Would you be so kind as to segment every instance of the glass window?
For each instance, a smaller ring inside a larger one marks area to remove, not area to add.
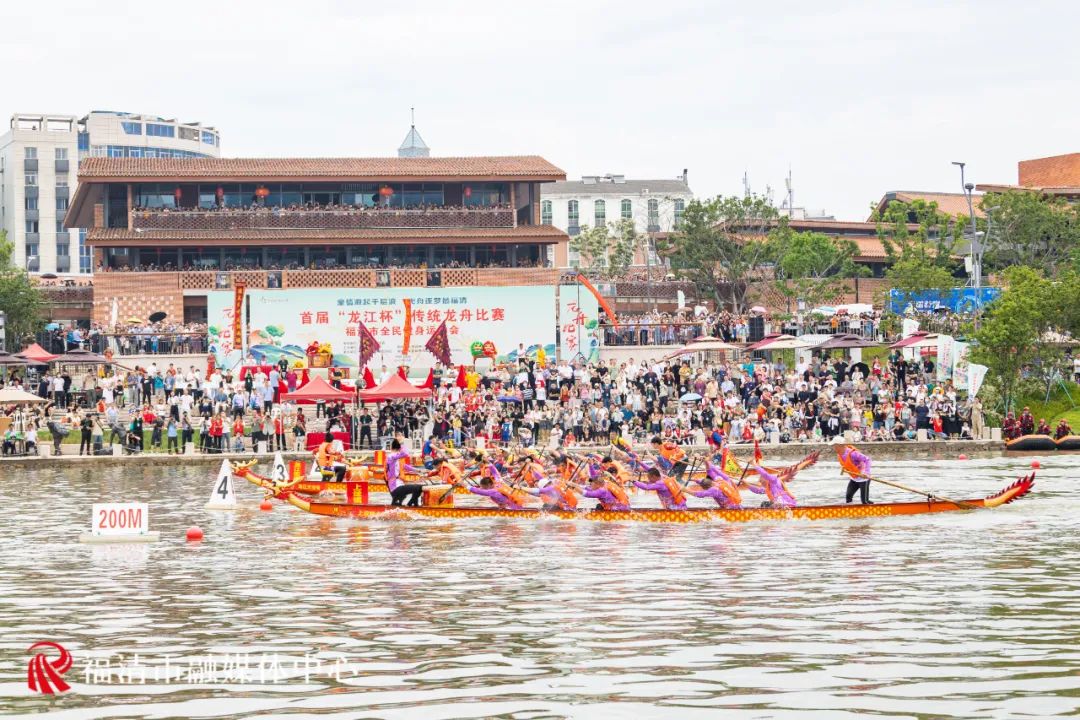
[[[38,256],[39,252],[39,244],[35,242],[27,242],[25,245],[26,253],[27,258]]]
[[[56,252],[58,256],[65,257],[69,255],[70,251],[70,246],[68,242],[57,242],[56,248]]]
[[[215,145],[215,137],[213,133],[204,130],[201,134],[201,139],[204,144]]]
[[[200,136],[200,132],[197,128],[181,127],[179,129],[179,138],[185,140],[198,140]]]
[[[56,230],[57,234],[62,236],[66,236],[67,231],[64,227],[63,219],[57,219],[56,222]]]
[[[579,205],[577,200],[570,200],[568,203],[568,224],[575,227],[579,225]]]
[[[37,151],[36,147],[24,147],[24,159],[37,159]]]
[[[26,220],[25,223],[25,229],[26,233],[39,233],[39,222],[35,220]]]
[[[621,202],[621,219],[626,220],[632,219],[632,201],[629,199],[623,199]]]
[[[658,199],[648,199],[648,219],[649,231],[657,231],[659,224]]]
[[[37,186],[37,173],[25,173],[25,185],[30,186]]]
[[[507,183],[472,183],[463,186],[463,204],[467,206],[490,206],[503,204],[508,202],[509,194]]]
[[[61,173],[56,176],[56,187],[68,187],[68,178],[66,174]]]
[[[418,206],[422,203],[423,191],[423,185],[415,183],[407,183],[404,185],[403,198],[403,203],[404,207],[414,207]]]
[[[64,160],[68,159],[68,152],[67,148],[57,147],[55,150],[55,160]]]
[[[68,208],[68,198],[64,197],[56,197],[56,209],[60,211],[66,211]]]
[[[606,205],[605,200],[599,199],[594,202],[594,215],[595,227],[602,227],[606,226]]]
[[[78,150],[83,151],[87,151],[90,149],[89,138],[89,132],[79,132],[78,135]]]
[[[108,157],[115,158],[119,158],[124,157],[124,148],[117,146],[108,146]]]
[[[30,210],[38,210],[38,197],[25,197],[25,209]]]
[[[685,201],[681,199],[674,200],[674,227],[676,228],[680,227],[685,208]]]
[[[85,229],[79,229],[79,266],[78,271],[81,273],[88,273],[92,272],[92,249],[85,244],[86,233]]]
[[[138,122],[122,122],[121,125],[124,132],[131,135],[142,135],[142,124]]]
[[[170,125],[147,123],[146,126],[146,133],[148,136],[167,137],[175,137],[175,127]]]
[[[148,148],[143,150],[143,156],[147,158],[156,158],[157,154],[156,150],[152,148]]]
[[[139,148],[132,147],[128,149],[128,157],[142,157],[142,150],[143,149]]]
[[[553,225],[552,208],[552,202],[549,200],[543,200],[541,203],[541,223],[545,225]]]
[[[442,206],[445,204],[444,197],[444,189],[442,184],[425,183],[423,193],[423,204],[427,206]]]

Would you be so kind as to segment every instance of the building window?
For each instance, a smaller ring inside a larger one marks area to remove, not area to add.
[[[69,256],[70,252],[70,246],[68,242],[59,242],[59,237],[56,247],[57,256],[61,257],[65,257]]]
[[[68,178],[66,174],[58,174],[56,177],[56,187],[68,187]]]
[[[202,141],[204,144],[215,145],[215,137],[213,133],[206,131],[202,131],[201,136]]]
[[[67,148],[57,147],[55,150],[55,160],[68,160],[68,153]]]
[[[568,225],[573,228],[579,227],[579,204],[577,200],[570,200],[568,203]]]
[[[39,206],[38,205],[38,197],[25,197],[25,210],[37,210]]]
[[[28,242],[25,244],[26,254],[27,258],[37,257],[39,253],[39,244],[36,242]]]
[[[175,137],[175,127],[170,125],[147,123],[146,126],[146,136],[169,137]]]
[[[85,229],[79,229],[79,273],[88,273],[92,272],[92,249],[85,244],[86,233]]]
[[[594,221],[597,228],[606,226],[606,204],[604,200],[599,199],[594,202]]]
[[[36,147],[24,147],[24,159],[37,159],[37,151]]]
[[[89,132],[78,132],[78,151],[87,151],[90,149],[89,136]]]
[[[623,199],[621,202],[621,219],[626,220],[632,220],[632,201],[629,199]]]
[[[37,173],[25,173],[25,186],[37,186]]]
[[[657,199],[648,199],[647,209],[648,214],[647,223],[648,225],[647,232],[659,232],[659,204]]]
[[[63,219],[57,219],[56,222],[56,231],[59,236],[66,236],[67,231],[64,227],[64,223]]]
[[[541,224],[548,225],[553,225],[552,210],[552,202],[549,200],[543,200],[541,203]]]
[[[25,229],[26,233],[31,234],[35,234],[39,232],[39,222],[35,220],[26,220],[25,223]]]
[[[180,139],[194,141],[199,139],[200,132],[198,129],[185,127],[181,127],[179,130],[179,135]]]
[[[121,125],[124,133],[131,135],[142,135],[143,130],[142,127],[142,123],[136,122],[122,122]]]
[[[64,197],[56,197],[56,209],[59,211],[66,211],[68,208],[68,198]]]
[[[124,157],[124,153],[122,147],[109,146],[108,151],[108,157],[117,158]]]
[[[681,224],[685,208],[685,201],[681,199],[674,200],[674,227],[679,228]]]

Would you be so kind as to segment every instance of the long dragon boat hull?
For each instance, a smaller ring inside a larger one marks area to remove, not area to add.
[[[590,510],[565,511],[530,508],[510,510],[493,507],[459,507],[429,506],[409,507],[337,502],[320,502],[305,495],[286,490],[276,493],[277,497],[306,512],[317,515],[361,519],[387,519],[419,517],[437,519],[505,518],[532,519],[554,517],[570,520],[667,523],[738,522],[793,520],[822,520],[870,518],[947,512],[977,508],[995,508],[1011,502],[1028,493],[1034,484],[1034,472],[990,497],[952,502],[929,498],[918,502],[808,506],[788,508],[751,508],[735,510],[703,508],[693,508],[685,510],[639,509],[624,511]],[[261,486],[253,477],[241,476]]]
[[[1007,441],[1005,451],[1041,451],[1054,450],[1058,447],[1052,437],[1048,435],[1031,434],[1021,436],[1012,440]]]
[[[1074,435],[1068,435],[1054,441],[1055,445],[1058,450],[1080,450],[1080,436]]]

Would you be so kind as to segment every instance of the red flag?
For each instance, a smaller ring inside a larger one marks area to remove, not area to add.
[[[444,320],[431,336],[425,345],[425,349],[432,353],[439,362],[447,367],[452,363],[446,321]]]
[[[406,372],[405,366],[399,366],[398,369],[398,374],[402,379],[407,380],[408,380],[408,378]]]
[[[754,453],[753,455],[755,464],[760,464],[763,458],[757,439],[754,443]]]
[[[419,387],[423,389],[434,389],[434,374],[433,369],[429,369],[429,373],[427,378],[423,384]]]
[[[458,388],[462,389],[466,388],[468,384],[466,376],[466,368],[463,363],[459,368],[455,384]]]
[[[370,389],[376,387],[376,382],[372,372],[370,368],[366,367],[364,369],[363,376],[365,387],[364,389]]]
[[[380,345],[372,333],[366,327],[361,321],[360,323],[358,333],[359,359],[359,367],[364,368],[376,352],[380,350]]]

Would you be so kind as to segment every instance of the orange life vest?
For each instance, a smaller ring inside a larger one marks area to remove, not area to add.
[[[609,479],[605,479],[605,487],[616,499],[620,504],[629,505],[629,500],[626,491],[616,482]]]
[[[501,482],[496,482],[493,487],[510,501],[520,506],[524,506],[529,498],[528,494],[521,490],[511,487],[505,483]]]
[[[577,464],[572,461],[568,460],[561,465],[560,475],[563,480],[568,480],[577,474]]]
[[[577,496],[565,482],[557,481],[553,485],[559,496],[564,506],[570,508],[576,508],[578,504],[578,500]]]
[[[668,461],[673,464],[678,462],[685,458],[685,453],[682,448],[669,441],[662,444],[660,450],[660,454]]]
[[[462,476],[462,472],[453,465],[447,462],[441,463],[438,471],[438,475],[441,481],[448,484],[455,484]]]
[[[676,480],[667,476],[662,476],[661,481],[665,486],[670,494],[673,502],[676,505],[682,505],[685,501],[685,496],[682,489]]]
[[[520,471],[520,475],[524,482],[534,488],[538,481],[537,476],[544,477],[544,469],[542,464],[533,460],[526,460]]]
[[[631,479],[631,475],[629,471],[625,466],[618,462],[613,460],[602,467],[614,476],[615,476],[620,484],[625,485],[629,483]]]
[[[741,505],[741,494],[734,484],[731,483],[724,480],[719,480],[716,484],[728,500],[730,504],[737,505]]]
[[[335,455],[331,451],[332,444],[328,442],[322,442],[315,451],[315,459],[318,466],[323,468],[331,466]]]

